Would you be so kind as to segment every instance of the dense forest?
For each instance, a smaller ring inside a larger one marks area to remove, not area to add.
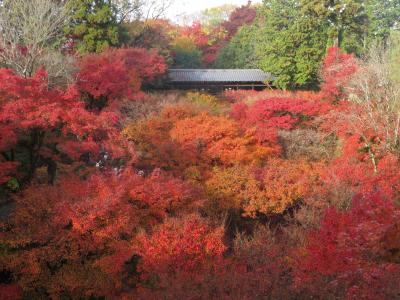
[[[400,299],[400,18],[400,0],[270,0],[238,7],[227,5],[208,9],[193,17],[188,24],[175,24],[164,16],[172,1],[164,0],[0,0],[0,299],[86,299],[90,300],[115,299]],[[169,68],[258,68],[277,76],[273,88],[262,91],[227,90],[216,96],[200,91],[173,91],[163,89]]]

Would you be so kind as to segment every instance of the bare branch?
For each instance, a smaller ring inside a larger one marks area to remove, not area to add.
[[[114,0],[114,5],[118,12],[118,19],[120,23],[131,21],[140,20],[158,19],[164,16],[167,11],[171,6],[174,2],[174,0]]]
[[[68,23],[70,19],[69,11],[63,5],[52,0],[4,0],[0,7],[0,64],[4,67],[13,69],[22,76],[27,77],[32,76],[35,71],[42,66],[49,70],[55,62],[49,61],[49,57],[55,57],[55,55],[50,55],[49,52],[54,51],[59,52],[60,48],[60,42],[63,37],[63,29]],[[58,68],[64,68],[61,64]]]
[[[392,68],[390,58],[390,51],[382,45],[375,44],[370,48],[370,52],[365,61],[361,63],[361,68],[353,77],[349,86],[349,90],[350,100],[354,102],[360,109],[354,111],[352,115],[348,116],[350,124],[354,124],[354,129],[356,133],[363,137],[365,144],[367,150],[372,151],[371,132],[375,139],[374,143],[378,145],[380,150],[387,151],[400,155],[400,88],[398,84],[392,80]],[[370,152],[371,158],[374,164],[376,164],[375,153]],[[364,134],[368,131],[368,137]]]

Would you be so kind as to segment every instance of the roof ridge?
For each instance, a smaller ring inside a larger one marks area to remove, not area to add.
[[[168,74],[171,81],[176,82],[257,82],[272,81],[276,79],[271,73],[265,72],[260,69],[170,69]]]

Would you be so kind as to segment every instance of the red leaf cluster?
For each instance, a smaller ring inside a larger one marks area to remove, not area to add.
[[[127,48],[123,49],[109,49],[100,54],[92,54],[84,56],[79,62],[79,71],[77,77],[77,86],[79,91],[89,97],[89,102],[88,107],[91,109],[101,109],[114,100],[124,98],[133,98],[139,91],[143,83],[148,83],[156,77],[165,73],[166,69],[166,65],[162,57],[154,51],[138,48]]]
[[[144,284],[139,291],[139,294],[147,295],[150,291],[146,289],[146,281],[152,281],[152,275],[156,277],[155,281],[156,289],[165,289],[160,296],[172,297],[171,293],[177,295],[191,285],[195,286],[203,281],[205,274],[214,267],[222,262],[222,254],[225,252],[226,248],[222,241],[223,233],[223,228],[213,228],[203,219],[196,215],[189,215],[183,219],[168,219],[161,225],[150,235],[141,234],[138,238],[138,253],[142,256],[138,268],[142,274],[142,280],[144,280]],[[156,293],[152,292],[149,294],[155,296]]]
[[[0,107],[0,128],[4,130],[0,142],[0,150],[4,153],[3,157],[8,161],[8,168],[19,159],[13,155],[17,147],[19,152],[26,152],[30,159],[28,165],[29,180],[32,177],[37,167],[50,161],[60,161],[61,156],[66,154],[75,161],[79,160],[83,154],[91,155],[91,160],[96,160],[101,150],[106,148],[110,155],[116,157],[124,155],[123,142],[116,127],[118,120],[117,115],[112,112],[103,112],[98,115],[85,110],[85,103],[79,98],[75,89],[71,87],[65,91],[57,89],[50,89],[47,84],[45,71],[41,71],[31,78],[23,78],[14,74],[12,70],[0,69],[0,93],[2,100]]]
[[[345,99],[346,95],[344,88],[350,76],[354,74],[357,70],[358,66],[357,62],[355,58],[352,54],[347,54],[342,52],[342,50],[336,47],[332,47],[328,49],[327,55],[323,63],[322,72],[322,77],[323,83],[321,87],[321,92],[323,96],[326,100],[335,101]]]
[[[399,291],[400,267],[395,263],[400,257],[400,245],[393,242],[393,237],[398,236],[400,209],[389,200],[385,199],[378,194],[374,194],[364,198],[355,198],[351,209],[346,212],[340,212],[334,209],[329,209],[322,220],[320,230],[310,233],[304,255],[299,256],[296,284],[311,287],[316,295],[331,295],[336,298],[361,299],[393,299]]]
[[[194,22],[192,25],[184,28],[183,27],[182,34],[190,38],[199,49],[203,49],[204,48],[208,45],[209,41],[208,37],[204,32],[202,26],[200,22]]]
[[[256,143],[255,139],[250,135],[244,135],[237,123],[223,116],[211,116],[206,113],[203,113],[191,118],[187,118],[176,122],[170,133],[173,140],[177,141],[181,146],[185,152],[190,153],[195,157],[201,156],[205,154],[206,162],[220,162],[224,164],[231,164],[237,162],[253,161],[266,156],[277,154],[277,149],[270,147],[264,147]]]
[[[252,24],[257,15],[257,12],[255,8],[251,6],[251,1],[246,5],[244,5],[235,9],[230,15],[228,20],[222,23],[222,27],[227,31],[227,39],[229,39],[233,37],[236,33],[238,29],[244,25],[247,25]]]
[[[322,115],[329,111],[330,105],[326,103],[295,98],[285,98],[277,97],[256,101],[253,105],[249,106],[241,102],[234,104],[232,110],[231,116],[245,128],[255,128],[257,139],[262,142],[276,143],[278,130],[290,130],[300,126],[304,126],[315,117]]]
[[[197,196],[196,191],[189,185],[156,169],[150,176],[145,178],[128,171],[119,174],[109,173],[93,175],[86,182],[74,177],[64,178],[54,186],[34,186],[26,190],[17,200],[16,212],[11,223],[12,230],[0,236],[2,244],[9,249],[19,249],[16,252],[0,259],[0,263],[19,278],[19,284],[25,292],[32,293],[35,288],[44,288],[55,298],[60,297],[62,293],[67,292],[74,297],[85,297],[105,295],[115,297],[124,287],[129,288],[129,284],[123,282],[127,266],[136,252],[134,245],[139,228],[148,229],[161,222],[166,218],[184,211],[190,213],[190,208]],[[210,239],[205,251],[212,257],[221,246],[214,244],[214,235],[203,227],[192,234],[200,233],[194,247]],[[87,276],[86,282],[72,281]],[[192,220],[194,226],[198,226],[200,218]],[[193,233],[188,226],[186,234]],[[188,242],[194,239],[187,236]],[[204,257],[200,255],[198,262]]]
[[[0,284],[0,298],[4,300],[16,300],[21,298],[21,292],[18,286],[14,284],[10,284],[8,285],[4,284]]]

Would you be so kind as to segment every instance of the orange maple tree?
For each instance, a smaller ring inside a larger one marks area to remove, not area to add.
[[[319,166],[303,161],[290,161],[279,159],[269,160],[266,168],[253,168],[245,166],[235,166],[231,168],[223,169],[216,169],[211,177],[206,183],[207,188],[212,198],[221,206],[226,209],[231,208],[237,209],[243,213],[243,215],[255,218],[260,214],[280,214],[300,201],[310,193],[319,183]]]
[[[230,119],[222,116],[212,116],[207,113],[201,113],[199,115],[181,120],[175,123],[170,134],[172,139],[178,142],[185,151],[194,155],[207,163],[222,164],[228,165],[238,162],[249,162],[264,159],[270,156],[277,155],[279,147],[266,147],[259,145],[251,135],[244,135],[237,123]]]

